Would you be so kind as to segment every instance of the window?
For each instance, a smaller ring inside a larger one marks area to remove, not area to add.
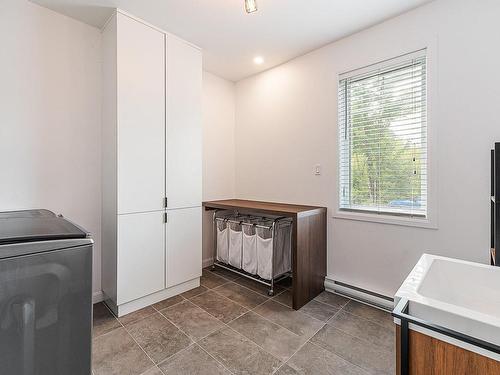
[[[427,218],[427,96],[426,51],[422,50],[415,53],[403,56],[369,67],[343,74],[339,78],[338,106],[339,122],[339,210],[420,218]]]

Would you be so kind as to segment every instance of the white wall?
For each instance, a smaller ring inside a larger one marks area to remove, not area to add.
[[[437,45],[434,113],[429,123],[437,129],[437,155],[433,165],[439,170],[438,230],[425,229],[333,219],[329,223],[328,275],[333,278],[384,294],[391,295],[423,251],[487,262],[489,243],[489,147],[500,138],[497,109],[500,98],[500,74],[498,70],[500,36],[497,26],[500,4],[494,0],[438,0],[428,5],[337,42],[269,71],[234,84],[205,71],[203,78],[203,200],[235,197],[326,205],[332,215],[336,181],[336,74],[409,50],[432,41]],[[0,4],[0,115],[0,210],[45,207],[64,214],[92,232],[96,241],[94,260],[94,291],[100,291],[100,36],[98,30],[25,1],[3,0]],[[211,236],[210,214],[204,216],[204,260],[210,257]],[[313,166],[319,163],[324,168],[321,176],[313,176]]]
[[[101,290],[100,222],[101,212],[100,144],[101,136],[101,96],[100,92],[101,56],[101,35],[99,30],[26,1],[8,0],[0,2],[0,113],[2,117],[0,128],[0,211],[44,207],[64,215],[88,229],[95,239],[93,288],[96,294]],[[235,164],[234,133],[235,111],[235,84],[205,71],[203,77],[203,200],[230,198],[235,196]],[[204,217],[204,259],[211,258],[211,217],[208,212]]]
[[[0,6],[0,211],[31,208],[46,208],[62,214],[91,231],[96,242],[94,254],[94,292],[100,291],[100,78],[100,32],[96,29],[23,0],[1,0]]]
[[[235,84],[208,72],[203,72],[203,119],[202,123],[203,133],[203,201],[209,200],[235,198],[235,149],[234,145],[235,115]],[[210,212],[205,212],[203,218],[203,255],[204,265],[208,265],[212,257],[212,217]]]
[[[423,252],[427,252],[488,263],[489,239],[489,196],[490,148],[495,140],[500,142],[500,127],[498,112],[500,100],[500,73],[498,69],[500,37],[498,26],[500,3],[495,0],[439,0],[327,46],[271,70],[236,83],[236,195],[241,198],[323,205],[329,208],[328,277],[386,295],[392,295]],[[435,98],[429,105],[433,108],[429,122],[437,134],[436,142],[437,152],[432,162],[438,176],[438,230],[426,229],[332,218],[334,196],[336,192],[336,80],[339,73],[433,44],[435,48],[431,64],[437,69],[430,84]],[[322,164],[322,176],[313,176],[314,164]]]

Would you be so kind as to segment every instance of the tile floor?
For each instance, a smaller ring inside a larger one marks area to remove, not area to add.
[[[286,285],[279,287],[276,297],[268,298],[266,287],[221,270],[212,271],[204,269],[200,287],[118,319],[102,303],[94,306],[93,357],[93,375],[147,375],[276,374],[280,375],[309,374],[319,375],[326,374],[353,375],[370,374],[391,375],[395,374],[394,327],[389,314],[337,295],[325,292],[298,311],[291,310],[291,294]]]

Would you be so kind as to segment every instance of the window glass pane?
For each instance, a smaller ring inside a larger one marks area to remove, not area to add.
[[[398,215],[427,216],[427,167],[426,94],[426,60],[423,56],[406,61],[388,62],[381,68],[358,75],[354,72],[351,76],[342,78],[339,83],[338,101],[340,149],[339,182],[340,208],[346,210],[356,210]]]

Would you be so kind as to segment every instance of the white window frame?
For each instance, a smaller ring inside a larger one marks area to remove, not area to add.
[[[413,49],[409,51],[400,51],[391,55],[387,55],[377,61],[371,61],[360,66],[355,66],[343,70],[336,73],[336,107],[338,109],[338,94],[339,84],[341,77],[352,71],[361,72],[365,70],[377,69],[377,65],[382,65],[388,62],[396,62],[396,59],[403,59],[422,50],[426,50],[426,69],[427,122],[427,213],[426,217],[397,216],[384,213],[342,210],[340,208],[340,185],[339,166],[340,160],[339,155],[340,143],[339,138],[338,115],[335,124],[335,142],[336,146],[335,151],[335,185],[334,208],[333,218],[360,221],[434,229],[438,229],[437,222],[437,161],[434,156],[436,152],[437,134],[434,124],[434,110],[437,106],[437,81],[436,76],[437,68],[436,59],[437,41],[432,41],[418,48]]]

